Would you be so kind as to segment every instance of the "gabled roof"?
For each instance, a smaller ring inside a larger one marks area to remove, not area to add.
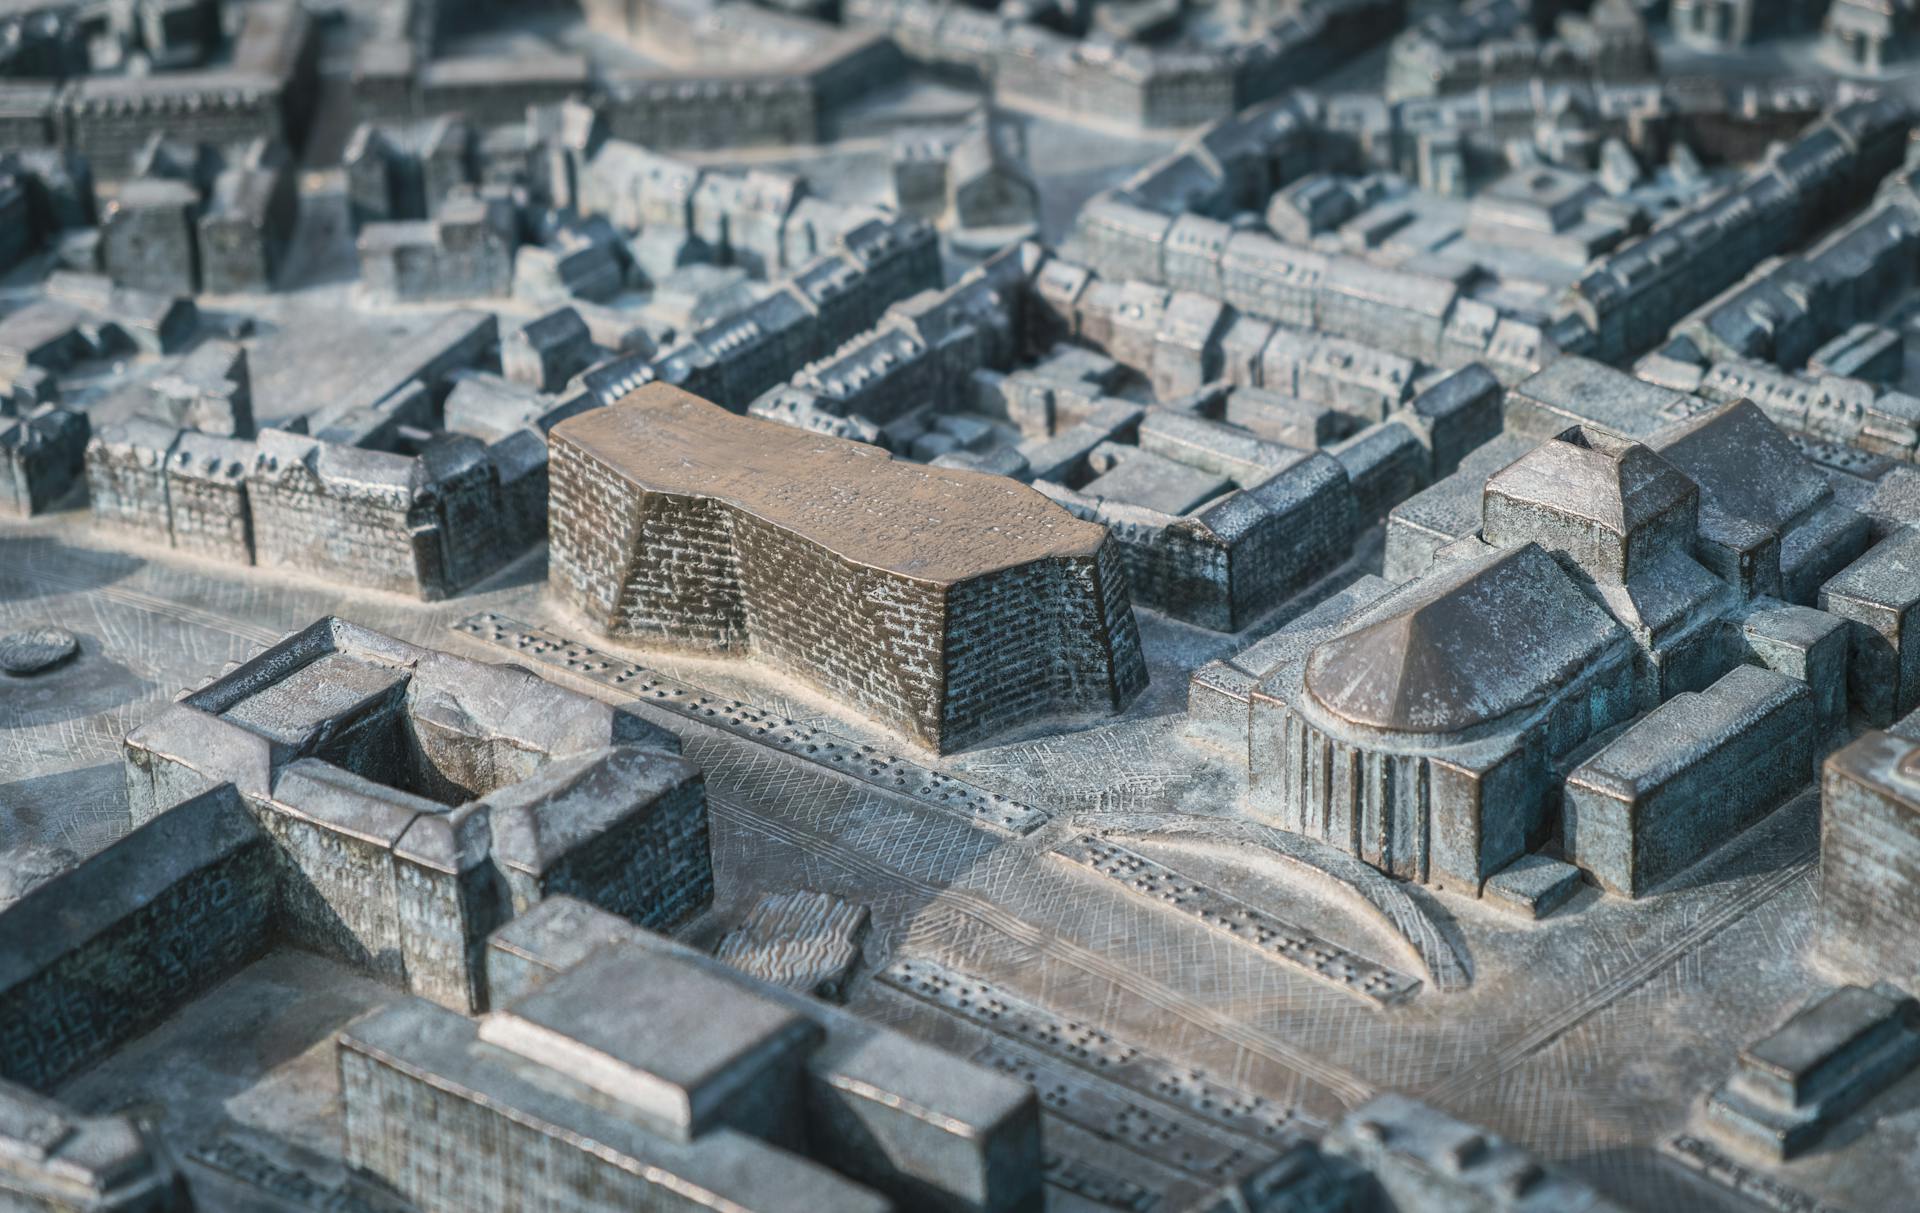
[[[1353,627],[1319,644],[1308,659],[1305,682],[1308,692],[1324,707],[1355,723],[1398,732],[1428,734],[1462,732],[1542,701],[1629,638],[1626,630],[1538,545],[1530,544],[1444,565],[1377,603]]]
[[[1698,484],[1701,494],[1702,530],[1710,534],[1725,518],[1742,518],[1776,532],[1829,497],[1832,491],[1825,477],[1758,406],[1744,399],[1663,433],[1655,439],[1663,456]]]

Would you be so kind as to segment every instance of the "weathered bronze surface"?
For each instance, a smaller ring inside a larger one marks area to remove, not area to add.
[[[714,1213],[1907,1213],[1920,1185],[1920,2],[1794,0],[0,0],[0,1211],[304,1213]]]

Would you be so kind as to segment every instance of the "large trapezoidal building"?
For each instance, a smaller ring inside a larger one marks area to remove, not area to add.
[[[998,476],[897,462],[879,448],[738,416],[676,388],[650,383],[611,407],[570,418],[551,431],[550,578],[556,594],[588,614],[604,634],[645,644],[761,657],[940,751],[958,749],[1024,721],[1049,714],[1118,711],[1144,687],[1146,675],[1118,548],[1102,526],[1077,519],[1036,491]]]

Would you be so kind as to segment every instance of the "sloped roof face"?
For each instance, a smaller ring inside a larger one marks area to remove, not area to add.
[[[1696,488],[1673,464],[1644,446],[1595,429],[1579,427],[1541,445],[1490,478],[1486,490],[1566,516],[1589,520],[1616,535],[1629,536],[1684,501]],[[1490,535],[1489,542],[1502,542]]]
[[[1742,518],[1776,531],[1824,500],[1831,490],[1824,476],[1800,454],[1789,438],[1752,401],[1741,400],[1656,438],[1664,456],[1700,486],[1703,526],[1707,527],[1727,516]]]
[[[1350,629],[1321,643],[1309,657],[1305,679],[1308,692],[1325,708],[1357,724],[1397,732],[1421,734],[1461,733],[1544,700],[1628,639],[1625,629],[1576,585],[1570,575],[1539,546],[1531,544],[1442,568],[1383,600]]]

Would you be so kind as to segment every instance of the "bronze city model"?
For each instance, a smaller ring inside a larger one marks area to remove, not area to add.
[[[0,0],[0,1210],[417,1213],[1601,1213],[1873,1213],[1920,1208],[1920,623],[1920,6],[1869,0],[581,0],[555,5],[297,0]]]

